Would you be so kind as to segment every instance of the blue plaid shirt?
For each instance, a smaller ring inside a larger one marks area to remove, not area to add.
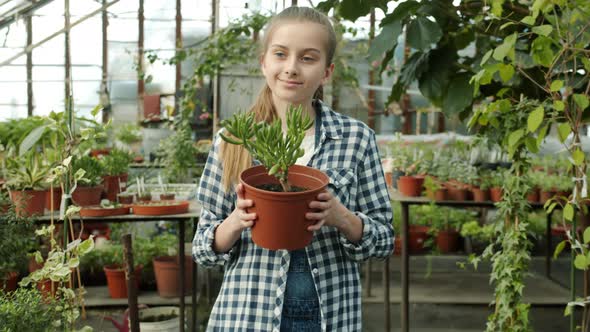
[[[385,258],[392,254],[394,247],[394,231],[392,225],[392,210],[373,131],[360,121],[338,114],[319,101],[316,108],[320,113],[320,142],[308,165],[326,172],[330,180],[328,190],[361,219],[363,224],[362,239],[356,244],[349,241],[333,227],[325,226],[314,233],[313,241],[306,249],[321,309],[322,331],[362,331],[360,262],[372,257]],[[279,331],[283,300],[290,260],[289,250],[273,251],[259,247],[252,242],[250,229],[244,230],[233,248],[228,253],[215,253],[212,247],[216,227],[235,209],[236,192],[224,192],[222,185],[222,165],[219,159],[220,138],[217,134],[200,181],[197,198],[203,206],[192,249],[194,258],[201,266],[210,267],[224,264],[225,270],[222,286],[209,318],[207,331]]]

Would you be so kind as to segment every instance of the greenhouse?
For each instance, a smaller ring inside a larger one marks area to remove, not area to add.
[[[590,200],[588,193],[590,142],[590,2],[583,0],[306,0],[199,1],[91,0],[0,0],[0,332],[89,331],[262,331],[563,332],[590,331]]]

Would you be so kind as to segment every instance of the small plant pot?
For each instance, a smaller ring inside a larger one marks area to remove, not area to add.
[[[17,283],[18,273],[14,271],[12,271],[7,273],[4,277],[0,279],[0,290],[2,290],[5,292],[11,292],[17,289]]]
[[[540,200],[540,190],[537,188],[533,188],[527,195],[527,201],[530,203],[538,203]]]
[[[140,196],[138,196],[137,200],[141,202],[148,202],[152,200],[152,195],[150,194],[144,194]]]
[[[160,194],[160,200],[174,200],[175,198],[175,194],[173,193],[167,193],[165,194]]]
[[[386,172],[385,174],[384,172],[385,180],[386,184],[388,188],[393,188],[393,176],[392,172]]]
[[[544,203],[555,196],[556,195],[556,191],[552,190],[541,190],[540,193],[539,201],[542,203]]]
[[[459,243],[459,232],[455,230],[442,230],[437,233],[436,239],[436,244],[441,253],[449,253],[458,251]]]
[[[11,189],[10,194],[11,199],[15,207],[16,214],[20,216],[27,216],[40,215],[44,213],[46,196],[46,191],[42,190],[41,191],[35,190],[13,191]]]
[[[500,187],[494,187],[490,188],[490,198],[492,202],[500,202],[502,199],[502,188]]]
[[[162,202],[151,202],[147,204],[143,204],[139,203],[132,206],[133,210],[133,214],[138,215],[169,215],[187,213],[190,205],[188,201],[164,201],[168,204],[161,205]]]
[[[464,188],[458,188],[453,186],[449,186],[448,188],[447,186],[449,200],[456,201],[467,201],[468,199],[468,190]]]
[[[314,200],[321,191],[325,190],[329,182],[328,176],[319,170],[304,166],[294,165],[289,168],[289,181],[291,185],[309,189],[301,192],[272,192],[257,188],[258,186],[279,183],[277,179],[269,175],[265,166],[259,165],[247,169],[240,174],[240,182],[244,184],[245,198],[254,200],[254,206],[248,209],[248,213],[256,213],[258,218],[252,229],[252,241],[259,246],[272,250],[284,249],[293,250],[304,248],[312,241],[313,232],[306,230],[313,223],[305,218],[305,214],[310,211],[309,203]]]
[[[139,314],[139,327],[141,332],[174,332],[179,331],[181,322],[180,323],[179,312],[180,312],[178,307],[166,306],[168,307],[158,307],[143,309],[139,309],[138,316]]]
[[[422,190],[422,186],[424,182],[424,178],[412,176],[400,176],[397,182],[398,189],[400,193],[406,196],[416,197],[421,196]]]
[[[100,184],[99,186],[89,187],[78,186],[75,190],[72,195],[72,199],[75,204],[82,207],[96,205],[100,204],[103,188]]]
[[[441,188],[439,189],[438,189],[434,192],[431,191],[426,189],[427,197],[433,200],[440,201],[444,201],[448,199],[448,192],[446,188]]]
[[[118,199],[118,202],[121,204],[133,204],[134,200],[134,195],[130,194],[119,194],[117,195]]]
[[[128,174],[124,173],[126,174],[103,176],[103,181],[105,194],[106,198],[113,202],[116,200],[118,194],[126,190],[126,186],[128,178]]]
[[[427,226],[409,225],[409,241],[408,245],[410,254],[418,254],[424,252],[424,244],[428,238],[429,227]]]
[[[405,173],[401,171],[397,170],[394,170],[392,173],[392,184],[393,188],[398,189],[397,181],[401,176],[405,176]]]
[[[53,201],[52,198],[51,188],[47,190],[46,195],[45,208],[50,211],[52,210],[55,211],[59,211],[61,204],[61,200],[62,192],[61,187],[54,187],[53,190]]]
[[[90,156],[96,158],[103,155],[107,155],[110,154],[111,148],[105,148],[103,149],[94,149],[90,151]]]
[[[154,272],[159,296],[164,298],[180,296],[180,287],[179,283],[180,269],[179,260],[177,256],[162,256],[153,258]],[[192,268],[190,268],[192,263],[192,256],[185,256],[185,272],[184,277],[185,295],[192,293]]]
[[[482,202],[489,201],[490,199],[490,192],[488,189],[484,190],[481,189],[476,187],[473,187],[471,190],[473,194],[473,200],[477,202]]]
[[[125,270],[119,265],[109,265],[103,267],[104,271],[106,275],[108,288],[111,298],[128,298],[127,283],[125,275]],[[141,272],[141,266],[137,266],[134,271],[135,272],[136,286],[138,290],[139,288]]]

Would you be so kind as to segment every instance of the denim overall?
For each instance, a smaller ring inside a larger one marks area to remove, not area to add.
[[[312,332],[321,331],[321,317],[318,296],[315,287],[305,249],[291,251],[290,265],[287,276],[287,280],[282,313],[280,331],[285,332],[297,331],[298,332]],[[320,123],[320,112],[316,110],[315,148],[318,146],[320,133],[319,129]]]

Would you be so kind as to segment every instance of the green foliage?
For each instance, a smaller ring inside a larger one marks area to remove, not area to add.
[[[120,141],[128,145],[134,143],[141,142],[143,136],[142,135],[141,127],[135,124],[131,123],[127,123],[119,127],[115,130],[115,137]]]
[[[290,106],[287,112],[287,131],[284,137],[281,120],[277,119],[271,123],[261,122],[255,123],[255,113],[236,113],[232,118],[222,121],[222,125],[232,137],[220,133],[221,138],[230,144],[243,145],[255,159],[259,160],[268,170],[268,174],[277,178],[280,182],[285,192],[291,191],[288,182],[288,170],[290,166],[294,165],[297,159],[304,155],[304,151],[300,146],[305,136],[306,131],[312,128],[314,122],[307,114],[303,114],[303,108]]]
[[[476,220],[472,220],[465,223],[461,225],[460,232],[461,237],[470,237],[474,240],[480,242],[488,242],[492,239],[494,231],[494,224],[487,224],[483,226],[479,225],[479,224]]]
[[[7,332],[25,331],[34,332],[40,332],[65,331],[61,323],[62,313],[57,308],[61,304],[52,297],[44,298],[36,288],[22,288],[22,287],[11,293],[5,293],[0,290],[0,323],[0,332]]]
[[[102,164],[95,158],[88,156],[80,156],[82,157],[73,158],[72,165],[72,171],[75,173],[80,171],[78,170],[84,170],[84,177],[80,179],[79,184],[80,186],[80,181],[83,186],[96,186],[102,183],[102,177],[105,172]]]
[[[40,153],[28,153],[19,157],[14,156],[13,158],[6,160],[6,170],[7,180],[5,184],[7,187],[13,190],[42,190],[46,186],[46,182],[49,170],[49,167],[43,163]]]
[[[176,129],[172,135],[161,141],[159,149],[163,155],[161,161],[165,167],[163,174],[169,183],[192,183],[191,169],[196,167],[196,157],[199,152],[192,137],[192,132],[189,126],[183,126]]]
[[[104,170],[104,174],[112,176],[124,174],[128,172],[129,165],[133,161],[133,157],[129,152],[117,149],[112,149],[108,155],[104,155],[100,160],[101,165]]]
[[[0,237],[3,241],[0,241],[0,257],[3,257],[0,261],[0,280],[4,277],[8,271],[16,271],[28,261],[27,253],[36,246],[33,235],[35,227],[34,221],[30,218],[19,216],[15,213],[14,206],[10,206],[8,212],[2,216],[2,220],[0,223]]]

